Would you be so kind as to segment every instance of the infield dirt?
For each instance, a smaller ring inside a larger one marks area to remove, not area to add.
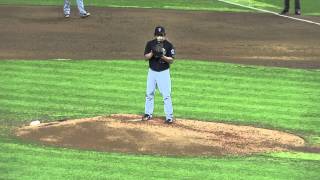
[[[145,43],[152,38],[154,27],[160,25],[166,27],[168,38],[176,45],[177,59],[185,59],[218,61],[247,64],[301,68],[320,68],[320,26],[291,20],[269,14],[253,13],[231,13],[196,11],[185,11],[150,9],[105,8],[87,7],[92,14],[90,18],[80,19],[74,6],[71,18],[65,19],[62,12],[62,6],[12,6],[0,5],[0,38],[0,59],[105,59],[143,59]],[[320,17],[303,17],[320,23]]]
[[[43,60],[50,59],[77,59],[81,60],[94,59],[104,60],[123,59],[142,60],[145,43],[152,38],[154,27],[161,24],[166,28],[168,37],[175,45],[178,59],[204,60],[268,66],[276,66],[294,68],[320,68],[320,26],[294,21],[268,14],[254,13],[231,13],[196,11],[185,11],[150,9],[103,8],[91,7],[87,9],[92,13],[91,17],[84,19],[78,17],[76,9],[73,8],[72,18],[67,19],[63,18],[62,7],[52,6],[12,6],[0,5],[0,59],[4,60],[11,59]],[[309,149],[302,138],[288,133],[245,126],[240,126],[179,119],[172,125],[165,125],[161,119],[157,118],[149,122],[131,121],[141,117],[133,115],[114,115],[109,117],[100,117],[43,124],[36,127],[24,127],[17,130],[15,134],[26,141],[34,141],[50,145],[113,152],[171,155],[198,155],[202,156],[217,155],[241,155],[266,152]],[[320,17],[302,17],[313,21],[320,22]],[[319,148],[311,150],[318,152]]]
[[[150,121],[141,121],[141,116],[129,114],[116,114],[110,116],[80,119],[57,122],[44,123],[37,126],[27,126],[17,129],[15,133],[19,138],[30,142],[39,142],[43,144],[63,147],[102,151],[141,154],[173,155],[182,156],[199,156],[222,155],[244,155],[256,153],[282,151],[297,149],[303,149],[305,143],[303,139],[295,135],[283,132],[247,126],[241,126],[219,123],[197,121],[181,119],[177,119],[174,124],[165,124],[163,119],[159,118],[155,118]]]

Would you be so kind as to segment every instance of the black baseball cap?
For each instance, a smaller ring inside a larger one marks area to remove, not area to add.
[[[166,32],[165,34],[165,30],[164,27],[160,26],[157,26],[155,29],[154,35],[157,36],[161,35],[164,36],[165,36]]]

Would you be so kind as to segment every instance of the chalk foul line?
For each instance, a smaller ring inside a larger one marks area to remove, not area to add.
[[[290,19],[303,22],[313,24],[320,26],[320,23],[309,20],[293,17],[285,15],[282,15],[278,13],[266,10],[253,7],[240,4],[233,2],[232,2],[225,0],[218,0],[218,1],[229,4],[242,7],[249,9],[255,10],[258,11],[267,13],[276,15],[277,16],[278,16]]]

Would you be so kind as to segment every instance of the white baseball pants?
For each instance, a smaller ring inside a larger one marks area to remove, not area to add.
[[[160,72],[154,71],[150,68],[148,72],[147,82],[146,95],[145,110],[145,114],[147,114],[152,115],[154,110],[154,97],[156,88],[157,86],[163,98],[164,106],[164,110],[166,117],[166,119],[172,119],[173,117],[173,109],[171,97],[171,82],[170,73],[169,69]]]
[[[64,14],[70,14],[71,12],[71,0],[64,0]],[[77,0],[77,2],[76,0],[77,4],[80,15],[85,14],[87,13],[85,9],[84,10],[84,5],[83,0]]]

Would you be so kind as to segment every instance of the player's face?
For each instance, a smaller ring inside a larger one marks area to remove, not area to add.
[[[156,38],[158,42],[161,42],[165,40],[165,36],[161,34],[160,35],[156,35]]]

